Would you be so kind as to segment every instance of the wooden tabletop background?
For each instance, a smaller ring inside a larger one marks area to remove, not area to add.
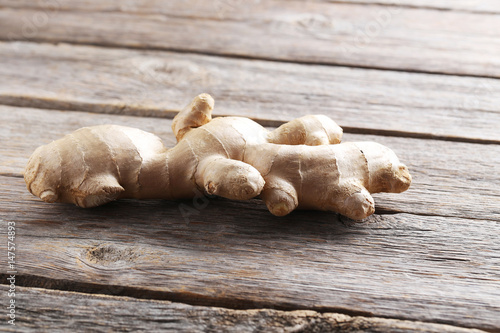
[[[500,333],[500,2],[495,0],[352,0],[346,1],[140,0],[0,0],[0,177],[1,281],[2,331],[132,331],[139,330],[210,331],[255,331],[472,332],[478,329]],[[158,134],[169,147],[176,143],[170,128],[173,116],[197,94],[208,92],[216,99],[215,115],[247,116],[270,128],[306,114],[326,114],[345,129],[344,141],[371,140],[390,146],[409,167],[415,182],[404,194],[376,194],[377,213],[360,224],[333,213],[297,211],[284,218],[273,217],[261,201],[236,202],[218,198],[199,198],[194,201],[120,201],[87,211],[70,205],[43,203],[27,191],[21,172],[34,149],[82,126],[110,123],[133,126]],[[9,277],[7,242],[8,222],[15,222],[16,326],[7,324]],[[179,209],[188,206],[189,215]]]

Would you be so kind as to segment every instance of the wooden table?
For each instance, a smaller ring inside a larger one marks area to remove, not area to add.
[[[286,331],[447,332],[500,331],[500,3],[495,0],[446,0],[257,1],[223,0],[212,1],[0,0],[0,153],[1,288],[3,312],[15,300],[15,326],[10,325],[4,312],[1,331],[161,331]],[[305,114],[328,114],[345,129],[344,141],[373,140],[391,147],[410,168],[414,181],[410,190],[402,194],[377,194],[377,212],[361,225],[333,213],[298,211],[280,219],[271,215],[260,201],[236,202],[218,198],[200,198],[196,201],[120,201],[87,211],[70,205],[43,203],[27,191],[21,172],[34,149],[82,126],[110,123],[128,125],[158,134],[169,147],[176,143],[170,128],[173,116],[198,93],[209,92],[216,100],[215,115],[247,116],[271,128]],[[15,227],[15,259],[7,250],[8,225]],[[10,275],[15,275],[15,296],[8,297]],[[189,215],[179,209],[181,204],[190,207]]]

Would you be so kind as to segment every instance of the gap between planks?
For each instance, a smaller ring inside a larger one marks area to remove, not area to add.
[[[0,105],[27,108],[34,108],[48,110],[63,111],[86,112],[100,114],[121,115],[125,114],[129,116],[150,118],[173,119],[181,110],[164,110],[153,108],[143,108],[131,106],[118,106],[110,104],[106,105],[98,104],[90,104],[51,100],[38,99],[13,96],[0,96]],[[492,139],[471,138],[454,136],[438,135],[427,133],[423,133],[402,131],[364,128],[360,127],[342,126],[344,133],[372,135],[391,137],[413,138],[442,141],[496,145],[500,144],[500,140]],[[263,126],[268,127],[278,127],[287,122],[287,121],[272,120],[252,117],[248,117]],[[228,116],[233,115],[223,115],[219,114],[212,118]]]
[[[336,313],[320,313],[308,310],[287,312],[274,309],[258,309],[243,311],[221,308],[193,306],[165,301],[143,300],[126,297],[98,295],[74,292],[55,291],[46,289],[17,287],[17,299],[26,304],[30,307],[25,307],[30,312],[17,317],[17,328],[26,326],[35,330],[56,329],[80,329],[85,328],[99,331],[98,326],[104,331],[128,331],[132,329],[151,330],[165,329],[180,332],[205,332],[209,331],[240,332],[256,332],[265,327],[267,332],[281,332],[300,329],[311,332],[342,332],[354,330],[358,332],[424,332],[440,333],[444,332],[477,333],[485,331],[431,323],[380,318],[352,317]],[[0,290],[7,293],[9,288],[0,284]],[[99,311],[99,317],[87,315]],[[40,321],[38,316],[43,317]]]

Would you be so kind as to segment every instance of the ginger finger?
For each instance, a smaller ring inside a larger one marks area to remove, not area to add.
[[[343,132],[341,127],[337,125],[334,121],[327,117],[322,115],[310,115],[295,119],[282,125],[270,133],[268,139],[270,143],[294,145],[298,145],[302,144],[309,145],[320,145],[337,144],[341,142]]]
[[[264,186],[264,180],[260,174],[255,168],[248,164],[240,161],[230,159],[220,156],[212,156],[205,159],[199,164],[196,179],[198,186],[203,187],[208,194],[213,195],[217,195],[228,199],[239,200],[247,200],[258,196],[261,192]]]
[[[208,94],[200,94],[175,117],[172,125],[172,129],[176,137],[178,142],[182,139],[187,132],[194,128],[197,128],[211,121],[211,113],[214,107],[214,99]]]

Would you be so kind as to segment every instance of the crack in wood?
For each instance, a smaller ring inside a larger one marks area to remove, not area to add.
[[[330,3],[344,4],[349,5],[356,5],[379,6],[395,8],[402,8],[420,10],[440,11],[447,12],[455,12],[476,14],[495,15],[500,13],[500,10],[496,11],[495,9],[487,10],[474,10],[472,5],[467,9],[462,8],[458,6],[456,8],[452,5],[449,7],[445,7],[446,4],[439,5],[439,1],[435,6],[426,5],[406,4],[401,3],[401,1],[393,0],[392,3],[373,0],[359,1],[354,2],[350,1],[334,0],[322,0],[322,1]]]

